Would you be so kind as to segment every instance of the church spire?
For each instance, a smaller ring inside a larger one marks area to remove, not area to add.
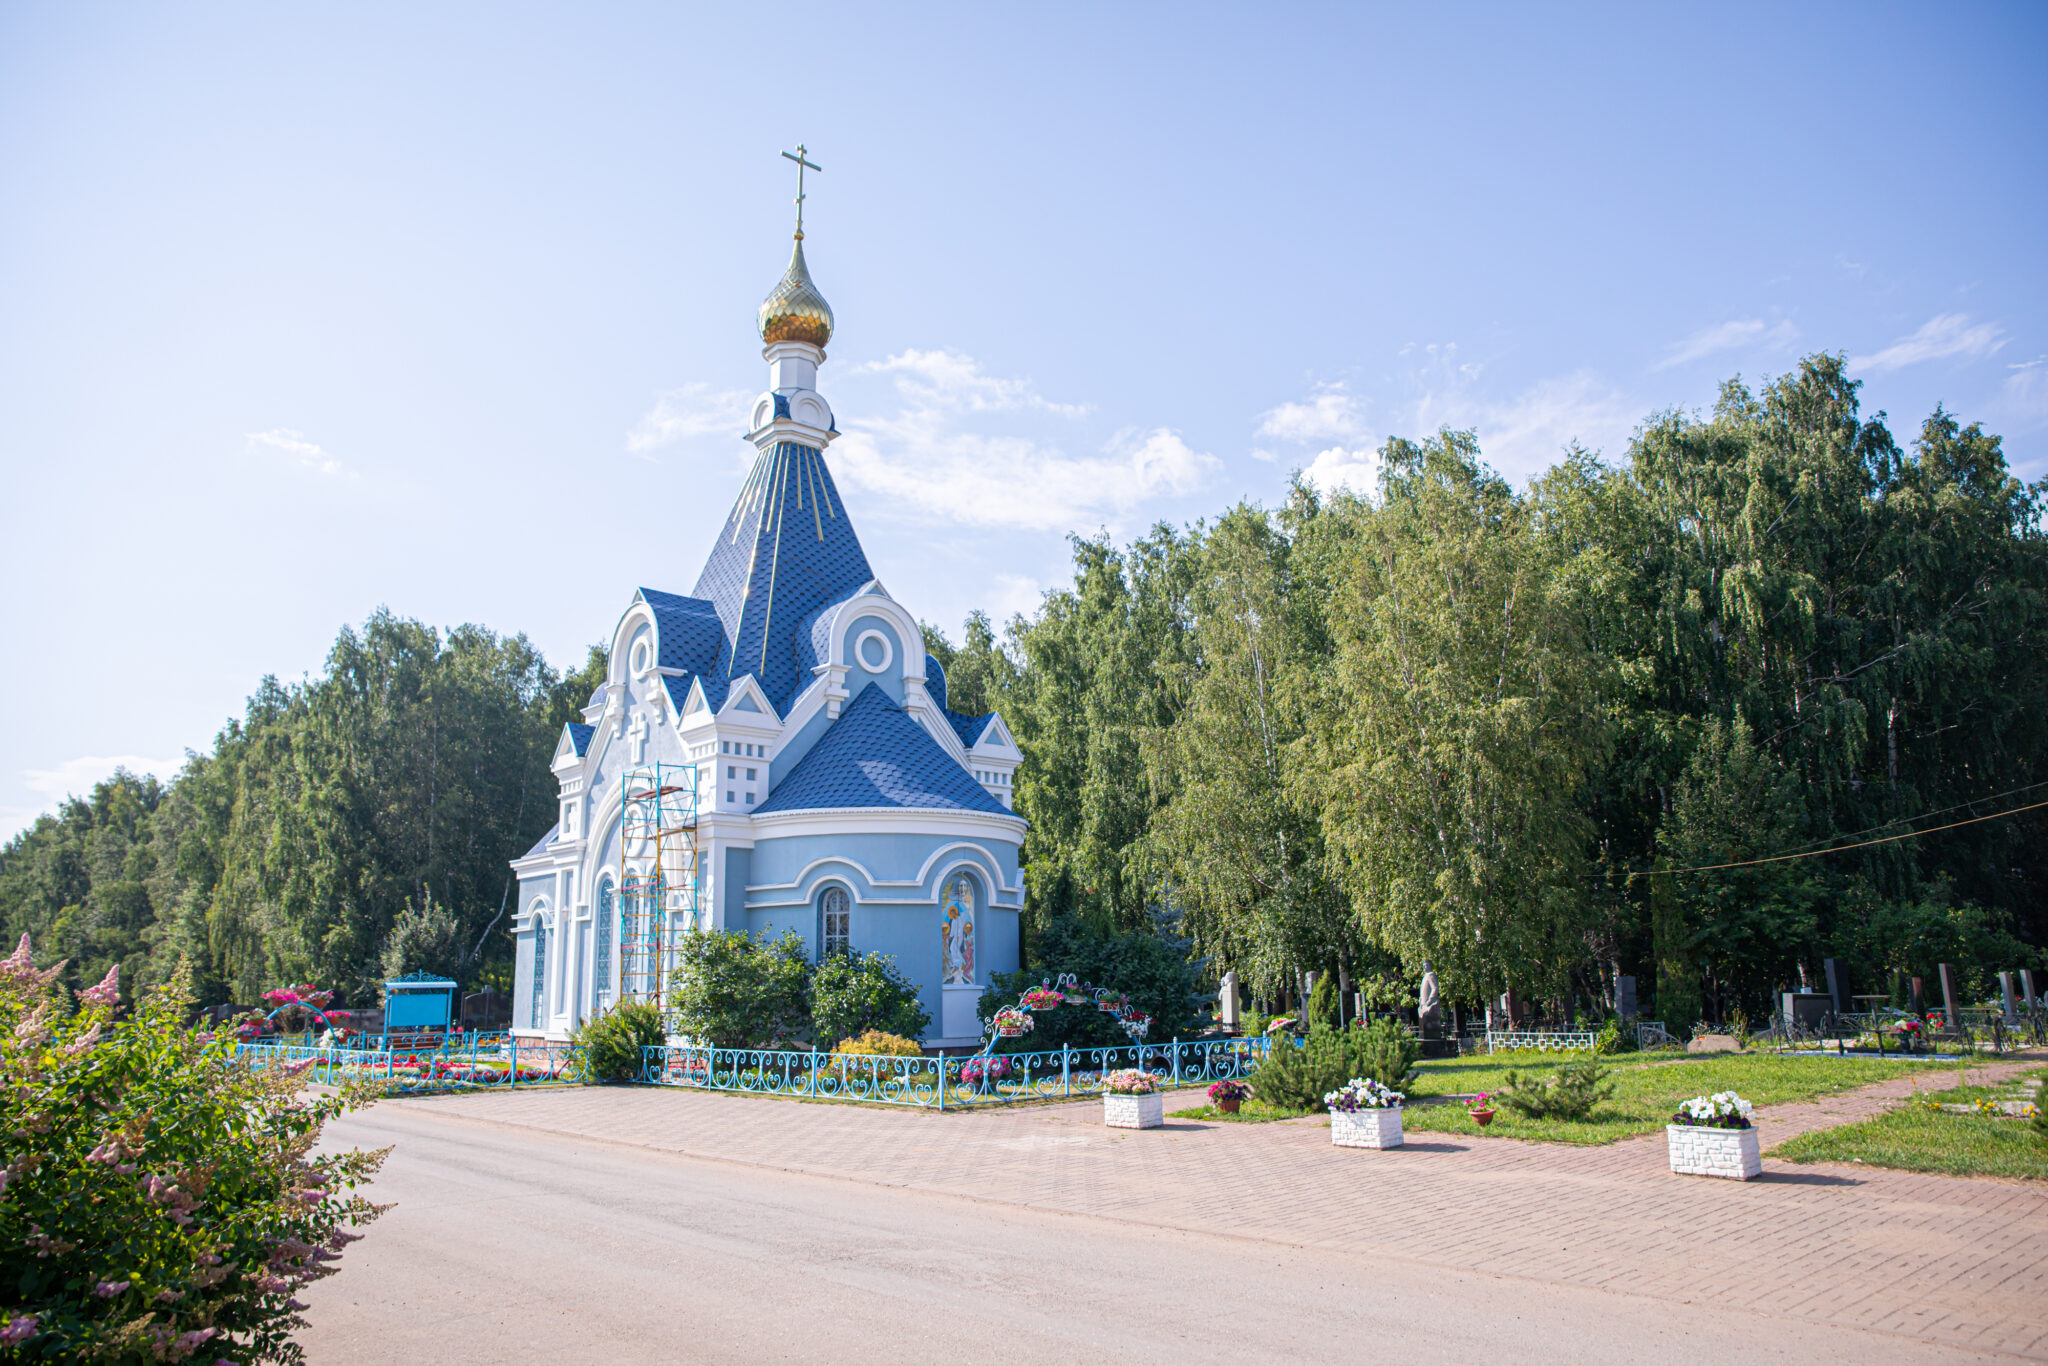
[[[817,372],[834,329],[833,313],[811,279],[803,251],[804,172],[822,169],[807,159],[807,149],[800,143],[795,152],[782,152],[798,169],[797,224],[791,258],[780,282],[760,306],[757,324],[770,370],[769,390],[756,399],[748,438],[765,454],[779,443],[796,443],[821,452],[838,433],[828,403],[816,392]]]

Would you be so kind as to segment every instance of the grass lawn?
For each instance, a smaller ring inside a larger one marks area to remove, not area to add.
[[[1237,1114],[1226,1114],[1207,1102],[1197,1107],[1180,1109],[1172,1112],[1172,1117],[1192,1120],[1243,1123],[1264,1123],[1300,1117],[1305,1114],[1321,1113],[1321,1111],[1300,1111],[1265,1105],[1254,1097],[1243,1102]]]
[[[2048,1142],[2030,1121],[1932,1109],[1945,1102],[1965,1104],[1983,1100],[2031,1099],[2042,1072],[2001,1087],[1967,1086],[1932,1093],[1868,1120],[1798,1136],[1772,1149],[1770,1156],[1795,1163],[1842,1162],[1959,1176],[1995,1176],[2048,1180]]]
[[[1949,1065],[1859,1058],[1778,1056],[1764,1052],[1676,1056],[1621,1056],[1610,1060],[1616,1093],[1585,1121],[1533,1120],[1521,1118],[1502,1105],[1486,1130],[1469,1118],[1462,1103],[1409,1107],[1403,1119],[1408,1132],[1449,1132],[1579,1144],[1601,1144],[1660,1130],[1684,1099],[1731,1089],[1761,1107],[1800,1101],[1901,1076],[1924,1076],[1936,1083],[1954,1080],[1957,1071]],[[1525,1052],[1426,1062],[1409,1092],[1413,1098],[1502,1090],[1509,1070],[1540,1078],[1552,1075],[1571,1054]]]

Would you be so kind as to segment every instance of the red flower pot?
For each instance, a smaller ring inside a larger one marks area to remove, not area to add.
[[[1219,1100],[1216,1105],[1222,1113],[1233,1115],[1239,1113],[1242,1098],[1236,1097],[1227,1097]]]
[[[1497,1112],[1491,1108],[1483,1110],[1469,1111],[1471,1118],[1482,1127],[1489,1125]]]

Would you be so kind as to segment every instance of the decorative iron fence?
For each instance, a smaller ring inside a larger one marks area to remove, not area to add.
[[[1129,1068],[1150,1071],[1167,1087],[1198,1085],[1244,1076],[1264,1057],[1272,1044],[1268,1038],[1252,1037],[961,1057],[904,1057],[676,1046],[644,1047],[642,1081],[653,1084],[772,1095],[851,1100],[946,1110],[1100,1094],[1105,1074]]]
[[[305,1082],[334,1085],[355,1081],[376,1082],[393,1092],[410,1093],[512,1088],[549,1083],[575,1083],[587,1080],[587,1060],[582,1049],[564,1043],[538,1056],[523,1048],[515,1063],[508,1036],[500,1034],[493,1041],[415,1050],[305,1046],[260,1042],[243,1043],[237,1046],[237,1058],[256,1068],[293,1067]]]
[[[1553,1051],[1594,1050],[1597,1044],[1598,1032],[1581,1030],[1549,1031],[1505,1031],[1489,1030],[1484,1034],[1487,1052],[1523,1050]]]
[[[1670,1034],[1662,1021],[1637,1020],[1635,1024],[1635,1037],[1638,1050],[1646,1051],[1680,1046],[1679,1041]]]

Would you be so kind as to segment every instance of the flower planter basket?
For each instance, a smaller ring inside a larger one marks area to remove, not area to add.
[[[1719,1177],[1740,1180],[1754,1179],[1762,1173],[1758,1135],[1756,1128],[1732,1129],[1699,1125],[1669,1124],[1667,1130],[1670,1169],[1675,1174]]]
[[[1005,1038],[1015,1038],[1020,1037],[1027,1031],[1019,1025],[999,1025],[996,1031],[999,1036]]]
[[[1163,1094],[1155,1092],[1147,1094],[1127,1094],[1103,1093],[1104,1122],[1108,1127],[1141,1128],[1161,1127],[1163,1123]]]
[[[1402,1111],[1398,1106],[1350,1111],[1331,1110],[1331,1128],[1333,1145],[1340,1146],[1383,1149],[1403,1146]]]
[[[1242,1101],[1240,1097],[1227,1097],[1217,1100],[1217,1108],[1222,1114],[1238,1115]]]

